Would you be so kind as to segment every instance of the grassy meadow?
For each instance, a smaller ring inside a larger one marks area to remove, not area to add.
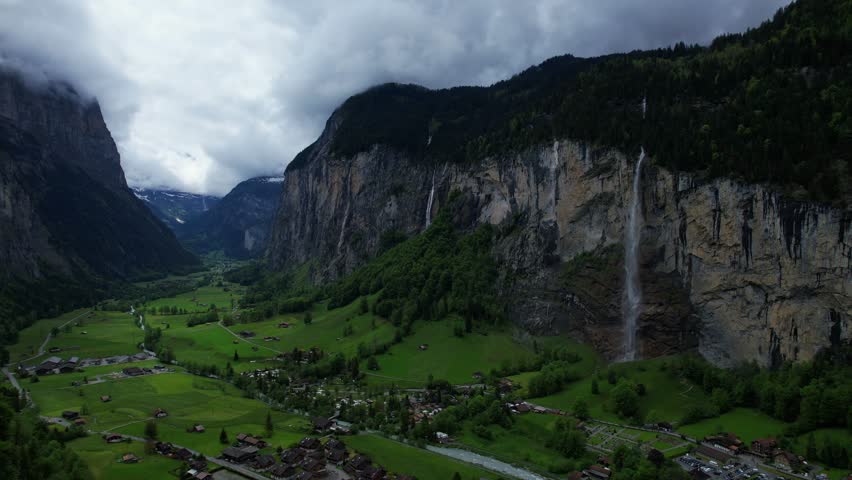
[[[227,284],[223,287],[213,286],[206,286],[200,287],[190,292],[183,293],[173,297],[166,297],[147,302],[141,307],[147,309],[165,307],[175,307],[179,309],[183,309],[190,313],[201,312],[207,312],[211,305],[215,305],[220,311],[230,311],[232,307],[232,300],[235,306],[244,292],[244,287],[233,284]]]
[[[284,351],[290,351],[295,348],[307,349],[317,347],[328,353],[342,353],[347,356],[355,355],[360,343],[367,345],[384,343],[393,339],[395,329],[391,323],[370,313],[359,314],[355,303],[337,309],[329,310],[326,303],[319,303],[311,309],[312,319],[310,326],[304,323],[304,313],[284,314],[262,322],[235,325],[230,328],[235,331],[246,330],[254,332],[258,335],[251,340],[256,343]],[[280,342],[263,342],[264,336],[279,336]],[[284,321],[290,324],[290,328],[279,328],[278,325]],[[343,334],[348,325],[353,332],[347,336]]]
[[[754,440],[760,438],[780,436],[787,424],[771,417],[755,409],[745,408],[736,408],[717,417],[684,426],[678,428],[678,432],[682,433],[693,438],[700,439],[706,436],[721,432],[735,432],[744,442],[749,443]]]
[[[163,330],[162,345],[172,348],[178,361],[218,366],[223,369],[229,361],[236,372],[240,372],[274,365],[273,357],[278,354],[278,350],[272,342],[264,342],[262,338],[244,339],[238,339],[217,323],[204,324],[191,327],[186,326],[187,316],[170,316],[163,319],[169,323],[169,328]],[[155,327],[161,326],[157,319],[152,320],[149,316],[148,324]],[[234,352],[239,356],[239,361],[234,361]],[[240,330],[235,325],[235,332]],[[256,351],[251,347],[258,346]]]
[[[207,454],[216,455],[223,449],[219,439],[220,429],[225,428],[231,438],[242,432],[264,435],[266,414],[270,409],[260,401],[244,397],[239,389],[222,381],[190,375],[179,370],[175,372],[120,379],[110,378],[108,374],[120,370],[120,366],[90,368],[81,373],[43,377],[39,383],[25,383],[44,416],[59,416],[63,410],[87,410],[88,429],[99,432],[108,431],[139,436],[143,436],[145,420],[151,418],[154,408],[164,408],[170,415],[157,420],[159,439],[173,442]],[[272,411],[274,433],[270,438],[272,444],[286,446],[304,437],[309,431],[309,423],[305,418]],[[86,384],[78,387],[71,386],[71,382],[81,379],[85,375],[92,381],[96,375],[102,375],[103,382]],[[195,424],[203,424],[207,430],[203,433],[189,433],[185,430]],[[100,396],[111,395],[111,402],[101,402]]]
[[[558,417],[551,415],[530,414],[514,416],[514,423],[511,428],[507,429],[494,425],[487,427],[493,437],[492,439],[485,439],[473,433],[471,424],[467,424],[456,440],[477,453],[493,457],[509,463],[546,474],[553,471],[565,471],[565,459],[562,454],[546,445]]]
[[[57,347],[63,349],[60,353],[47,355],[58,355],[64,358],[71,356],[78,356],[82,358],[100,358],[118,355],[131,355],[140,351],[138,346],[144,339],[144,332],[136,326],[133,317],[125,312],[111,312],[97,311],[81,319],[80,326],[76,326],[78,322],[72,322],[69,333],[60,328],[60,333],[49,341],[48,348]]]
[[[640,397],[640,413],[644,419],[649,416],[661,421],[677,422],[686,414],[690,407],[707,400],[701,389],[672,375],[666,367],[667,363],[671,361],[671,357],[661,357],[656,359],[609,365],[619,376],[626,376],[638,384],[645,384],[646,394]],[[533,403],[569,411],[577,400],[582,398],[587,402],[591,417],[616,422],[625,421],[615,414],[610,407],[610,393],[614,386],[608,383],[606,372],[603,368],[596,374],[592,372],[586,377],[570,384],[563,391],[545,397],[530,399]],[[598,396],[591,393],[593,380],[597,380],[599,391]]]
[[[18,362],[22,360],[36,355],[40,346],[53,328],[58,328],[69,321],[78,317],[88,311],[88,309],[79,309],[61,315],[57,317],[46,319],[40,319],[18,333],[18,342],[7,347],[10,357],[10,362]]]
[[[467,384],[479,382],[471,376],[477,371],[485,374],[504,363],[533,357],[532,349],[515,341],[508,330],[497,330],[484,334],[475,332],[459,337],[453,335],[453,323],[449,321],[417,322],[413,333],[400,343],[391,347],[387,353],[376,357],[380,368],[377,372],[369,372],[364,364],[362,371],[374,374],[367,379],[371,383],[387,383],[394,382],[404,386],[426,384],[430,375],[437,379],[444,379],[454,384]],[[420,344],[427,344],[429,349],[422,351],[417,349]]]
[[[171,473],[181,466],[181,462],[156,454],[148,455],[144,453],[144,444],[136,442],[113,444],[108,444],[98,436],[92,435],[87,437],[74,440],[66,444],[86,462],[92,475],[93,480],[102,480],[119,478],[125,480],[148,480],[153,479],[178,478]],[[132,453],[140,459],[139,463],[131,464],[120,463],[121,456],[127,453]]]

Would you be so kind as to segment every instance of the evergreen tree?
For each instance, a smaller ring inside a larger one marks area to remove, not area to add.
[[[589,418],[589,413],[588,406],[585,400],[580,398],[575,401],[573,408],[573,413],[576,418],[583,420]]]
[[[368,370],[375,371],[379,370],[380,368],[377,360],[374,356],[370,356],[367,362],[367,366]]]
[[[234,362],[239,361],[239,355],[237,351],[235,349],[233,357]]]
[[[156,422],[153,420],[148,420],[145,425],[144,432],[145,438],[152,440],[156,440],[158,436],[158,430]]]
[[[220,432],[219,439],[219,440],[221,444],[228,444],[229,442],[228,436],[226,431],[223,426]]]
[[[265,426],[267,437],[269,437],[273,435],[274,431],[274,427],[271,414],[271,411],[268,411],[267,414],[266,419]]]
[[[814,434],[810,433],[807,439],[806,454],[806,458],[811,461],[818,459],[817,447]]]

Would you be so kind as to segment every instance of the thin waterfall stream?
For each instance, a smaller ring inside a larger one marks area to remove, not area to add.
[[[629,207],[624,241],[625,251],[624,261],[625,277],[625,296],[623,304],[623,311],[625,330],[623,361],[631,361],[637,359],[637,351],[636,342],[638,330],[638,323],[642,307],[642,297],[641,282],[639,276],[639,247],[641,239],[642,220],[641,203],[641,171],[645,155],[644,145],[640,151],[633,177],[630,203]],[[644,120],[647,107],[647,100],[643,97],[642,106],[642,115]]]

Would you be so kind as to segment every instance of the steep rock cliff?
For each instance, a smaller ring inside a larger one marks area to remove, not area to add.
[[[279,213],[274,224],[267,257],[274,269],[289,269],[310,261],[312,277],[318,282],[336,279],[376,255],[383,232],[400,231],[410,235],[423,231],[453,190],[463,195],[455,223],[466,227],[488,222],[501,228],[494,252],[505,277],[499,282],[509,301],[511,319],[531,331],[546,332],[571,331],[614,359],[620,355],[623,335],[621,305],[623,280],[621,246],[635,159],[616,150],[565,140],[470,164],[441,164],[380,145],[351,156],[335,156],[330,145],[340,120],[333,115],[323,135],[287,170]],[[788,201],[762,186],[721,179],[705,182],[652,165],[642,170],[641,185],[643,218],[640,274],[644,295],[638,342],[642,356],[654,356],[698,346],[703,355],[721,365],[752,359],[764,365],[811,357],[822,347],[851,337],[850,213],[812,204]]]
[[[37,281],[48,275],[61,275],[79,282],[94,279],[122,279],[159,272],[176,271],[197,264],[197,260],[180,246],[171,231],[155,218],[127,187],[117,149],[105,124],[97,103],[80,98],[69,86],[60,83],[38,86],[29,85],[14,72],[0,71],[0,227],[0,261],[5,267],[0,277],[4,281],[13,276],[25,281]]]

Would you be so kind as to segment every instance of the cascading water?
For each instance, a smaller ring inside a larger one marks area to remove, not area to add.
[[[436,174],[435,176],[436,171],[432,172],[431,186],[427,202],[425,214],[425,223],[424,230],[428,228],[431,224],[432,214],[432,210],[434,201],[436,184],[435,180]],[[439,185],[445,175],[447,171],[447,164],[444,164],[442,171],[438,179]]]
[[[642,297],[641,286],[639,276],[639,246],[641,238],[642,219],[641,214],[641,196],[640,185],[642,163],[645,157],[644,147],[641,147],[632,182],[632,194],[628,214],[625,236],[625,257],[624,261],[625,275],[625,296],[623,304],[623,312],[625,324],[624,355],[624,361],[631,361],[636,359],[636,343],[638,320],[641,313]],[[647,103],[646,98],[642,100],[642,117],[645,118]]]
[[[431,223],[431,216],[435,190],[435,184],[434,171],[432,175],[432,180],[431,187],[427,203],[425,215],[425,228],[429,227]]]
[[[636,166],[632,186],[632,196],[628,214],[625,242],[625,294],[624,307],[625,329],[624,361],[630,361],[636,359],[636,338],[638,318],[641,312],[641,288],[639,278],[639,244],[641,235],[640,186],[641,167],[645,156],[644,148],[642,148]]]

